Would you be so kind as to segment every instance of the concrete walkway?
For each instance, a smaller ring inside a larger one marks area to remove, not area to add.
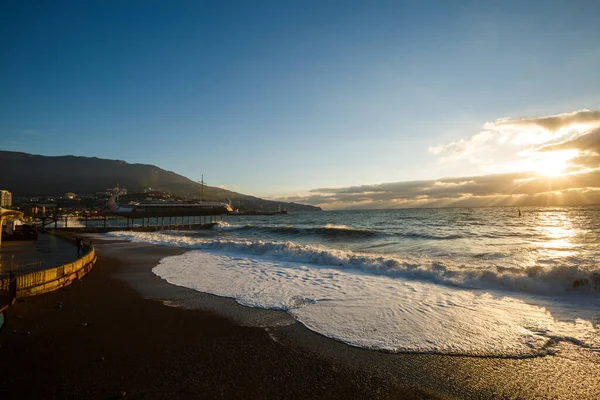
[[[73,261],[77,258],[77,249],[74,243],[70,243],[53,235],[46,233],[39,233],[37,241],[11,241],[7,240],[3,242],[0,248],[0,273],[12,270],[18,271],[19,267],[24,267],[41,264],[41,268],[49,268]]]

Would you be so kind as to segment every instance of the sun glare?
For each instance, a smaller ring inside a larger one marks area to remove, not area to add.
[[[529,169],[534,171],[539,174],[549,177],[555,177],[563,175],[568,165],[568,161],[575,157],[577,154],[577,150],[566,150],[562,151],[558,151],[545,153],[541,153],[525,164],[529,164]]]

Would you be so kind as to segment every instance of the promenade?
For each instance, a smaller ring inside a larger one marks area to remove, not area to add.
[[[15,241],[2,248],[2,256],[0,266],[0,313],[15,302],[17,298],[22,298],[36,295],[56,290],[69,285],[75,280],[80,279],[92,269],[96,259],[94,248],[87,243],[83,251],[78,251],[73,238],[62,239],[54,235],[42,234],[34,241]],[[0,328],[4,322],[4,316],[1,317]]]
[[[48,233],[39,233],[37,241],[28,240],[26,241],[11,241],[7,240],[3,242],[0,248],[0,274],[10,271],[19,272],[20,269],[43,268],[50,268],[73,261],[77,258],[77,250],[75,244]]]

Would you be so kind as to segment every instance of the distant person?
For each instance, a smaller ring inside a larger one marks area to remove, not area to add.
[[[521,211],[522,210],[518,209],[518,216],[521,217],[522,216]]]
[[[83,238],[79,237],[76,237],[77,253],[79,257],[80,253],[82,254],[86,251],[84,251],[84,247]]]

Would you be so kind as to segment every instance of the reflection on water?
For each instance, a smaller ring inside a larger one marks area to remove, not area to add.
[[[573,216],[566,213],[558,213],[553,210],[548,212],[543,212],[538,214],[538,226],[536,227],[542,240],[531,242],[540,247],[539,253],[541,257],[566,257],[576,255],[575,247],[581,246],[575,242],[577,235],[585,235],[585,231],[578,232],[573,226],[572,220]]]
[[[418,262],[439,262],[454,268],[491,269],[524,269],[538,267],[574,266],[584,269],[597,269],[600,256],[600,206],[583,207],[522,207],[520,217],[517,209],[504,207],[461,209],[416,209],[324,212],[320,213],[292,213],[288,215],[273,217],[227,217],[227,223],[247,229],[201,233],[221,237],[289,240],[295,243],[317,244],[340,250],[393,256]],[[350,231],[314,228],[327,226],[348,227]]]

